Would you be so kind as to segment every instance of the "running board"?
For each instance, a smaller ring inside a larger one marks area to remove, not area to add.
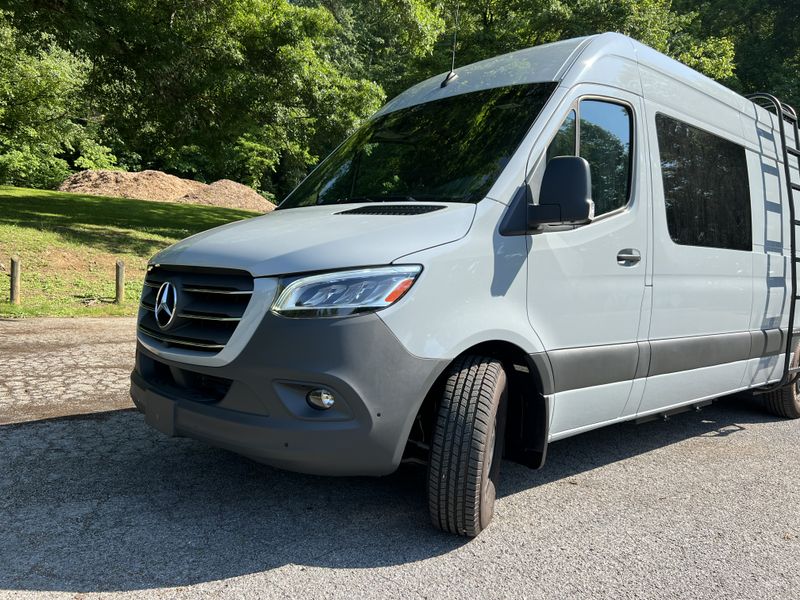
[[[699,411],[703,408],[712,404],[715,400],[707,400],[697,403],[679,407],[637,419],[634,421],[637,425],[659,420],[667,421],[672,416],[683,413],[693,411]]]

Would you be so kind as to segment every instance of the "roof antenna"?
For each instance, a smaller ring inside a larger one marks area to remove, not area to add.
[[[451,69],[441,84],[441,88],[445,87],[453,81],[458,78],[458,74],[455,71],[455,63],[457,44],[457,33],[459,25],[459,14],[460,2],[456,2],[455,23],[453,33],[453,39],[452,56]]]

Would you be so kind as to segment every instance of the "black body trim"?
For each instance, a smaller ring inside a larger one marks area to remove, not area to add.
[[[531,354],[531,359],[541,376],[544,395],[548,395],[559,392],[643,378],[781,354],[785,342],[786,330],[771,329],[635,342],[619,344],[562,349]]]
[[[651,353],[651,359],[648,376],[659,375],[750,359],[750,344],[751,336],[750,332],[736,333],[650,341]]]
[[[540,376],[541,384],[541,393],[545,396],[553,394],[555,390],[555,384],[553,368],[546,352],[538,352],[530,355],[531,361],[533,365],[536,369]]]
[[[785,347],[787,331],[779,329],[770,329],[772,330],[751,331],[751,348],[749,358],[756,358],[764,356],[773,356],[782,353]]]
[[[649,371],[651,362],[652,355],[649,342],[638,342],[639,352],[639,358],[636,371],[634,378],[636,379],[646,377]]]
[[[549,353],[550,359],[553,365],[555,383],[560,391],[589,387],[634,379],[638,365],[639,349],[637,342],[632,343],[557,350]]]

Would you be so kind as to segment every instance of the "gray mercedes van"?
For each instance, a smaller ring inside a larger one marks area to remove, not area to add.
[[[327,475],[386,475],[405,461],[427,465],[430,515],[435,526],[460,535],[476,536],[491,520],[502,457],[541,468],[550,442],[608,424],[669,414],[742,389],[762,392],[773,413],[800,418],[796,385],[794,189],[798,146],[797,113],[769,95],[748,100],[647,47],[615,33],[548,44],[484,61],[426,80],[389,102],[323,161],[272,213],[197,234],[157,254],[148,267],[138,318],[138,342],[131,394],[147,423],[168,435],[191,437],[284,469]]]

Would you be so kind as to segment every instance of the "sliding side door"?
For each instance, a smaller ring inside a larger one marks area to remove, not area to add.
[[[730,110],[731,131],[720,130],[677,111],[648,104],[648,128],[652,155],[653,205],[653,245],[652,308],[649,336],[650,361],[644,395],[638,411],[641,416],[696,400],[717,396],[739,388],[751,353],[751,335],[749,329],[752,304],[752,219],[745,149],[734,132],[739,123],[738,112],[720,105],[719,110]]]

